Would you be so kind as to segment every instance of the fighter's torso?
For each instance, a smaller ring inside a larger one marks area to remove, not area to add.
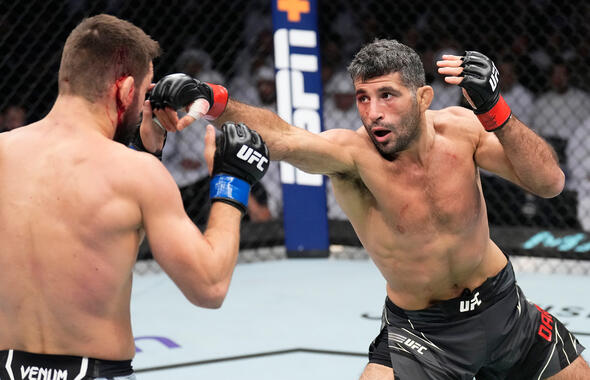
[[[392,161],[383,160],[367,136],[359,132],[359,139],[365,139],[354,155],[359,177],[333,176],[332,181],[336,198],[351,222],[364,246],[386,279],[390,298],[401,307],[408,309],[418,309],[426,307],[433,301],[457,297],[465,287],[473,288],[500,270],[506,260],[497,247],[490,241],[485,204],[481,190],[478,170],[474,161],[475,144],[469,135],[463,135],[445,125],[436,125],[434,141],[421,163],[416,163],[401,157]]]
[[[0,349],[18,349],[33,352],[84,355],[107,359],[120,360],[132,358],[134,349],[130,326],[129,303],[133,265],[139,240],[138,230],[141,220],[141,213],[131,194],[126,194],[122,180],[126,167],[118,165],[119,146],[103,137],[92,138],[85,144],[86,136],[59,136],[65,131],[40,123],[0,137],[0,172],[3,179],[0,184],[0,267],[7,268],[0,277],[0,325],[7,327],[0,330]]]

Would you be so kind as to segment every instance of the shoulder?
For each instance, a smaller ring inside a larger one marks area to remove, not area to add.
[[[111,141],[109,145],[110,159],[110,164],[113,168],[112,172],[115,176],[114,180],[121,186],[123,191],[128,192],[136,198],[153,197],[152,193],[156,188],[158,192],[166,192],[176,190],[177,186],[174,180],[166,168],[156,157],[151,154],[134,150],[122,144]]]
[[[337,128],[328,130],[321,133],[320,136],[339,146],[341,149],[349,151],[353,158],[355,157],[355,152],[361,151],[365,153],[367,148],[373,149],[374,147],[373,143],[363,125],[355,130]]]
[[[480,143],[484,129],[476,116],[472,110],[462,107],[450,107],[437,111],[432,111],[428,116],[432,118],[432,122],[437,135],[444,138],[454,146],[466,146],[470,151],[475,149]]]
[[[331,148],[347,164],[342,166],[339,171],[336,171],[330,174],[324,173],[330,176],[335,176],[358,177],[358,168],[361,162],[372,156],[370,152],[378,153],[372,141],[362,125],[357,130],[343,129],[336,128],[325,131],[319,134],[320,137],[327,140],[333,144]]]
[[[473,111],[464,107],[454,106],[435,111],[428,111],[427,116],[431,118],[435,129],[438,133],[445,134],[463,133],[470,131],[479,133],[482,127]]]
[[[345,129],[341,128],[336,128],[327,130],[320,133],[320,136],[336,144],[347,145],[353,143],[359,143],[363,138],[363,133],[365,136],[367,135],[364,128],[362,126],[356,130]]]

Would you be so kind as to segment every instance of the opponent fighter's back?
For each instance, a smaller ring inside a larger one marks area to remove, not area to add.
[[[130,329],[129,302],[131,283],[131,271],[138,245],[141,213],[133,194],[136,190],[125,185],[133,176],[120,159],[128,153],[126,148],[91,130],[76,130],[44,121],[0,135],[0,269],[0,326],[0,349],[18,349],[32,352],[66,354],[74,352],[104,359],[123,360],[133,357],[133,340]]]

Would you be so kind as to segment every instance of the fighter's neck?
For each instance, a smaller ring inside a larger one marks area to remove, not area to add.
[[[116,109],[101,101],[91,102],[79,96],[63,95],[59,95],[54,105],[46,117],[48,119],[52,120],[55,124],[67,127],[74,127],[80,129],[84,128],[94,130],[109,138],[114,136],[117,123],[117,118]]]
[[[426,113],[420,122],[419,129],[420,127],[420,133],[414,142],[410,144],[407,149],[402,152],[400,152],[399,157],[423,166],[428,162],[428,157],[434,143],[436,133],[432,121]]]

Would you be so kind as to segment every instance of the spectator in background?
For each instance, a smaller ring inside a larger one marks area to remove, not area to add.
[[[585,231],[590,232],[590,146],[588,143],[590,140],[590,117],[584,123],[575,129],[568,140],[566,152],[570,169],[570,176],[566,178],[566,186],[576,191],[578,203],[577,206],[577,217],[580,224]]]
[[[590,39],[586,38],[580,38],[576,46],[576,54],[570,63],[570,67],[573,73],[575,73],[576,82],[582,90],[586,91],[590,91],[590,70],[587,68],[590,68]],[[590,34],[590,29],[589,32],[584,35]]]
[[[276,94],[275,71],[273,67],[264,65],[254,69],[253,74],[246,77],[239,77],[234,79],[230,85],[229,90],[233,97],[249,104],[255,104],[260,107],[273,111],[276,111]]]
[[[341,39],[339,35],[333,34],[327,37],[324,35],[320,43],[321,53],[321,77],[323,83],[328,83],[335,73],[345,67],[342,58],[342,52],[340,48]]]
[[[221,83],[225,81],[225,79],[223,75],[212,67],[212,60],[209,54],[205,50],[193,48],[188,48],[181,53],[176,62],[176,70],[184,73],[196,78],[197,77],[204,79],[201,79],[213,83]]]
[[[550,79],[551,90],[541,95],[534,103],[532,114],[532,129],[549,141],[553,146],[560,158],[560,162],[567,176],[571,170],[565,151],[566,143],[575,130],[590,116],[590,96],[585,92],[577,88],[570,86],[568,65],[562,60],[556,60],[552,67]]]
[[[1,118],[3,120],[0,124],[0,131],[9,131],[26,125],[26,111],[24,107],[20,105],[9,105],[4,111]]]
[[[534,97],[531,91],[524,87],[519,80],[514,60],[509,56],[507,56],[499,63],[498,68],[500,75],[500,85],[503,96],[507,103],[511,105],[513,113],[525,124],[530,125],[531,119],[531,111],[533,107]]]
[[[360,126],[358,113],[356,108],[355,95],[355,91],[349,74],[345,71],[340,71],[333,75],[323,91],[325,95],[323,112],[324,118],[324,130],[336,128],[342,128],[355,130]]]
[[[252,102],[258,106],[272,111],[276,111],[276,90],[275,73],[274,68],[267,66],[261,66],[255,72],[254,77],[256,90]]]
[[[502,53],[503,56],[510,56],[514,64],[516,72],[523,75],[519,75],[519,81],[527,88],[536,94],[542,91],[544,87],[543,81],[545,77],[537,66],[533,62],[530,53],[531,38],[527,31],[517,26],[510,45]]]
[[[272,28],[269,26],[259,30],[255,38],[249,38],[245,40],[245,45],[238,54],[235,60],[235,65],[233,69],[235,74],[230,84],[230,89],[234,87],[234,91],[244,85],[252,84],[251,79],[258,69],[263,66],[274,67],[273,55],[274,50],[274,46]],[[249,32],[246,36],[250,37]]]
[[[323,130],[338,128],[356,130],[361,126],[356,106],[355,91],[350,75],[345,71],[338,71],[330,80],[326,85],[324,92],[325,96],[324,100],[323,119]],[[328,217],[329,219],[344,220],[348,219],[336,201],[330,179],[326,177],[326,182]]]

